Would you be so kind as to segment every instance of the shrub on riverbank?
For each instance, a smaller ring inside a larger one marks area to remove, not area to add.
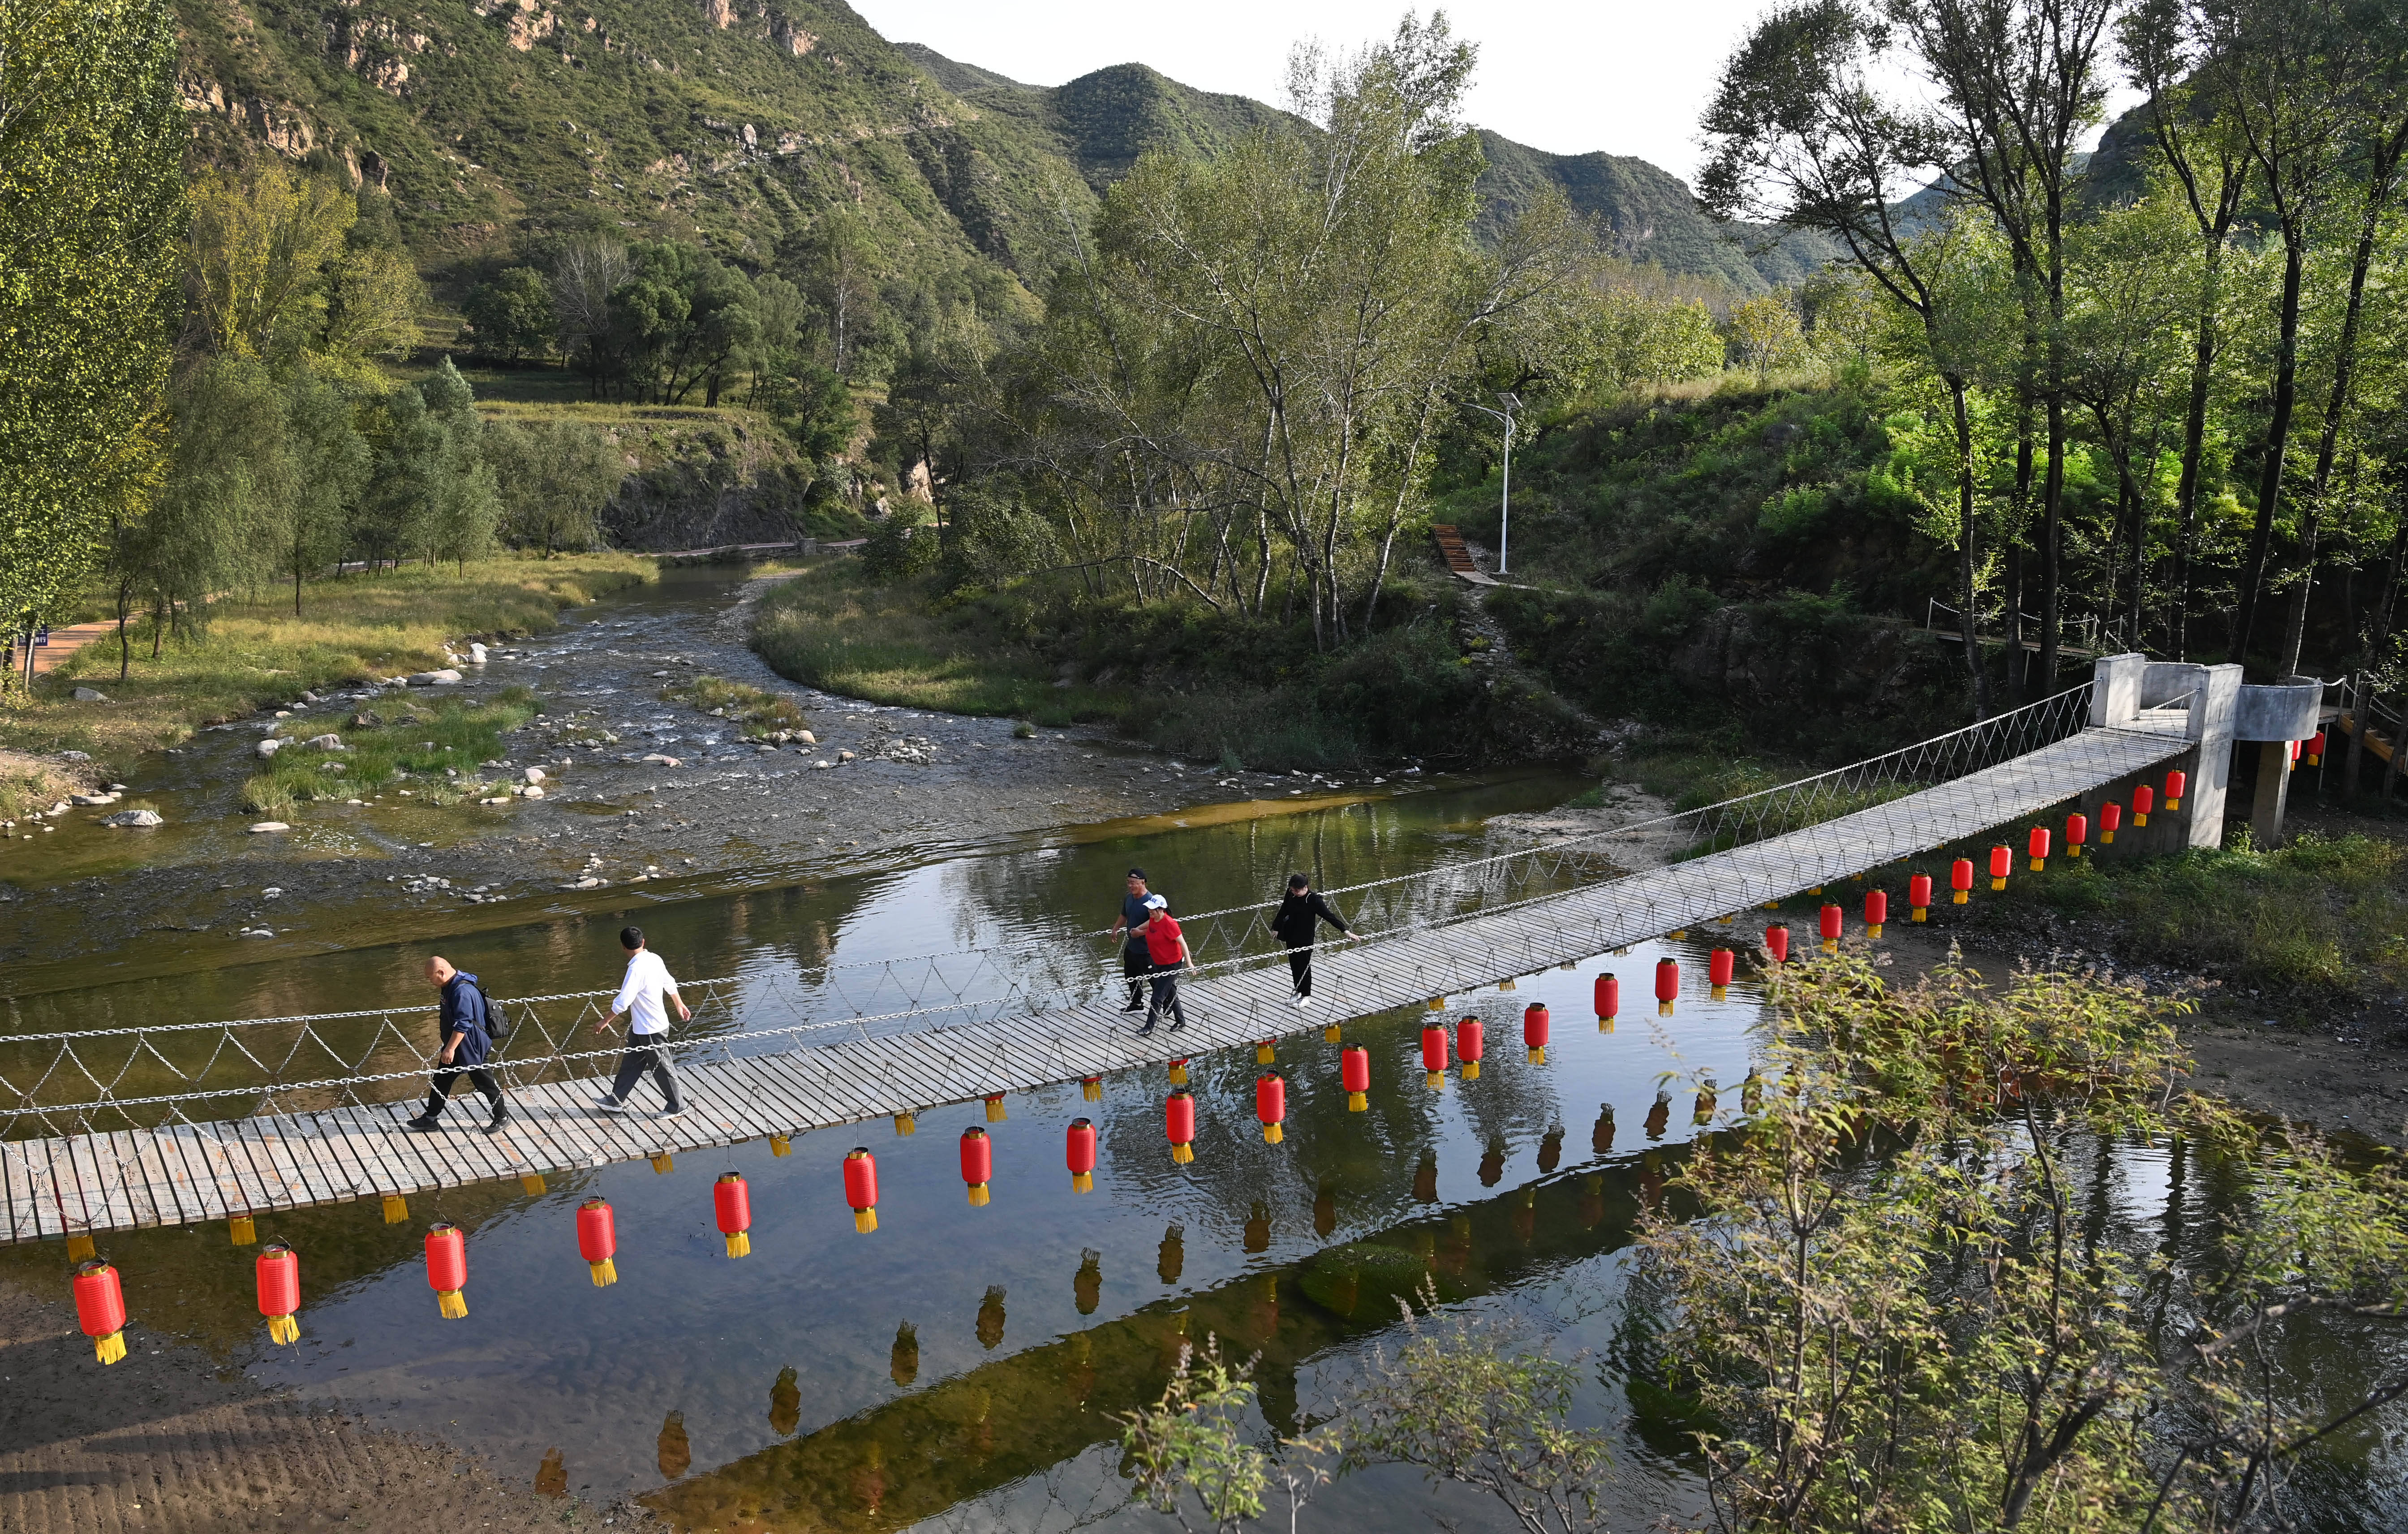
[[[401,696],[389,706],[390,718],[369,713],[353,717],[379,719],[377,724],[341,728],[345,751],[319,752],[295,738],[277,754],[264,772],[245,782],[245,801],[251,810],[279,819],[303,801],[359,797],[406,780],[426,779],[417,790],[437,802],[450,802],[467,791],[484,787],[475,774],[481,764],[506,754],[502,738],[525,724],[542,710],[534,694],[524,687],[509,687],[487,703],[447,697]],[[317,734],[323,724],[313,720],[305,728]]]
[[[1168,599],[1137,606],[1090,598],[1073,584],[1029,580],[975,595],[946,590],[942,573],[886,580],[856,560],[824,562],[768,594],[756,609],[752,645],[781,675],[838,693],[901,706],[1022,718],[1042,727],[1099,724],[1187,759],[1261,767],[1350,767],[1408,756],[1455,765],[1562,753],[1579,746],[1578,729],[1553,698],[1503,682],[1493,692],[1458,653],[1450,621],[1452,593],[1424,592],[1400,580],[1375,632],[1331,652],[1316,651],[1310,629]]]
[[[78,748],[106,761],[125,761],[140,752],[177,743],[201,724],[281,704],[302,691],[438,667],[445,642],[465,637],[531,633],[553,626],[561,610],[653,578],[652,560],[607,552],[546,560],[509,558],[470,563],[462,574],[450,566],[354,574],[316,585],[307,617],[294,619],[286,595],[222,598],[208,606],[204,625],[160,638],[158,659],[150,659],[153,637],[147,619],[128,625],[128,676],[119,680],[120,648],[113,637],[87,646],[40,680],[32,699],[20,691],[0,695],[0,746],[42,753]],[[106,692],[108,703],[74,703],[70,691],[79,683]]]

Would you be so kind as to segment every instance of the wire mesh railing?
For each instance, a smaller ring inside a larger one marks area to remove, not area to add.
[[[396,1102],[422,1092],[438,1043],[430,1005],[223,1022],[181,1023],[0,1036],[0,1140]],[[1672,862],[1785,836],[1998,767],[2078,734],[2086,723],[2091,690],[2086,686],[1863,762],[1717,802],[1584,834],[1558,838],[1326,892],[1344,904],[1356,935],[1372,941],[1425,935],[1473,918],[1530,908],[1575,890],[1600,891],[1641,863]],[[1065,943],[1005,945],[898,958],[824,963],[780,974],[748,974],[684,983],[681,994],[696,1014],[678,1037],[691,1058],[760,1053],[830,1039],[955,1027],[1078,1008],[1112,996],[1123,981],[1106,932]],[[613,992],[594,990],[495,1000],[511,1025],[494,1064],[519,1085],[596,1074],[622,1044],[596,1032]],[[1234,975],[1282,963],[1285,946],[1269,928],[1274,901],[1194,914],[1182,920],[1197,967],[1206,976]]]

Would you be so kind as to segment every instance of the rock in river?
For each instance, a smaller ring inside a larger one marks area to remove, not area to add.
[[[457,669],[444,668],[410,674],[407,680],[410,686],[428,686],[455,685],[462,681],[462,675]]]
[[[257,754],[264,758],[273,757],[288,742],[284,738],[269,737],[259,741],[255,748]]]
[[[251,824],[248,829],[251,834],[264,834],[284,832],[291,830],[289,824],[279,821],[265,821]]]
[[[155,811],[148,810],[128,810],[103,818],[99,824],[107,826],[146,828],[164,824],[163,817]]]

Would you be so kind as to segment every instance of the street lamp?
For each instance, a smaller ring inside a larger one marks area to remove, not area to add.
[[[1511,449],[1515,428],[1515,416],[1523,406],[1517,394],[1511,392],[1500,392],[1496,395],[1503,409],[1495,409],[1473,403],[1470,408],[1500,420],[1504,425],[1504,442],[1500,510],[1500,538],[1498,575],[1507,575],[1510,548],[1510,494]]]

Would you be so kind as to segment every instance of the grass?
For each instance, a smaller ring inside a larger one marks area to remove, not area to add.
[[[706,673],[663,690],[664,700],[683,703],[738,724],[744,739],[781,738],[808,728],[809,721],[801,708],[789,697]]]
[[[882,581],[871,577],[860,560],[825,560],[771,592],[757,608],[752,645],[781,674],[836,693],[886,704],[977,715],[1018,717],[1046,727],[1101,722],[1125,724],[1137,700],[1134,688],[1055,685],[1052,668],[1036,651],[992,633],[975,607],[946,608],[933,579]]]
[[[81,749],[104,763],[125,764],[139,753],[179,742],[199,726],[280,704],[303,691],[439,667],[445,642],[467,637],[530,633],[553,626],[560,610],[652,578],[652,561],[634,555],[595,552],[547,560],[509,557],[470,564],[466,573],[421,567],[323,581],[305,588],[303,616],[293,616],[290,588],[214,602],[199,634],[167,640],[154,663],[148,621],[132,625],[130,673],[119,681],[119,649],[113,638],[86,647],[39,681],[30,699],[21,689],[0,695],[0,747],[36,755]],[[111,702],[77,704],[68,695],[79,683],[102,690]],[[0,796],[8,793],[7,774],[0,774]]]
[[[347,750],[324,753],[298,743],[285,747],[243,786],[246,804],[270,818],[287,818],[296,805],[315,800],[362,797],[408,781],[412,795],[442,806],[483,795],[488,785],[476,773],[504,753],[503,738],[532,721],[542,710],[535,695],[527,688],[511,686],[485,704],[452,698],[399,698],[388,718],[371,710],[353,715],[354,724],[339,730]],[[322,720],[301,726],[310,734],[322,733]]]
[[[2391,840],[2353,834],[2330,839],[2311,834],[2269,852],[2243,845],[2140,861],[2052,859],[2045,872],[2017,872],[2004,898],[2115,926],[2115,950],[2124,959],[2180,965],[2309,1006],[2368,1000],[2376,991],[2408,982],[2408,848]]]

